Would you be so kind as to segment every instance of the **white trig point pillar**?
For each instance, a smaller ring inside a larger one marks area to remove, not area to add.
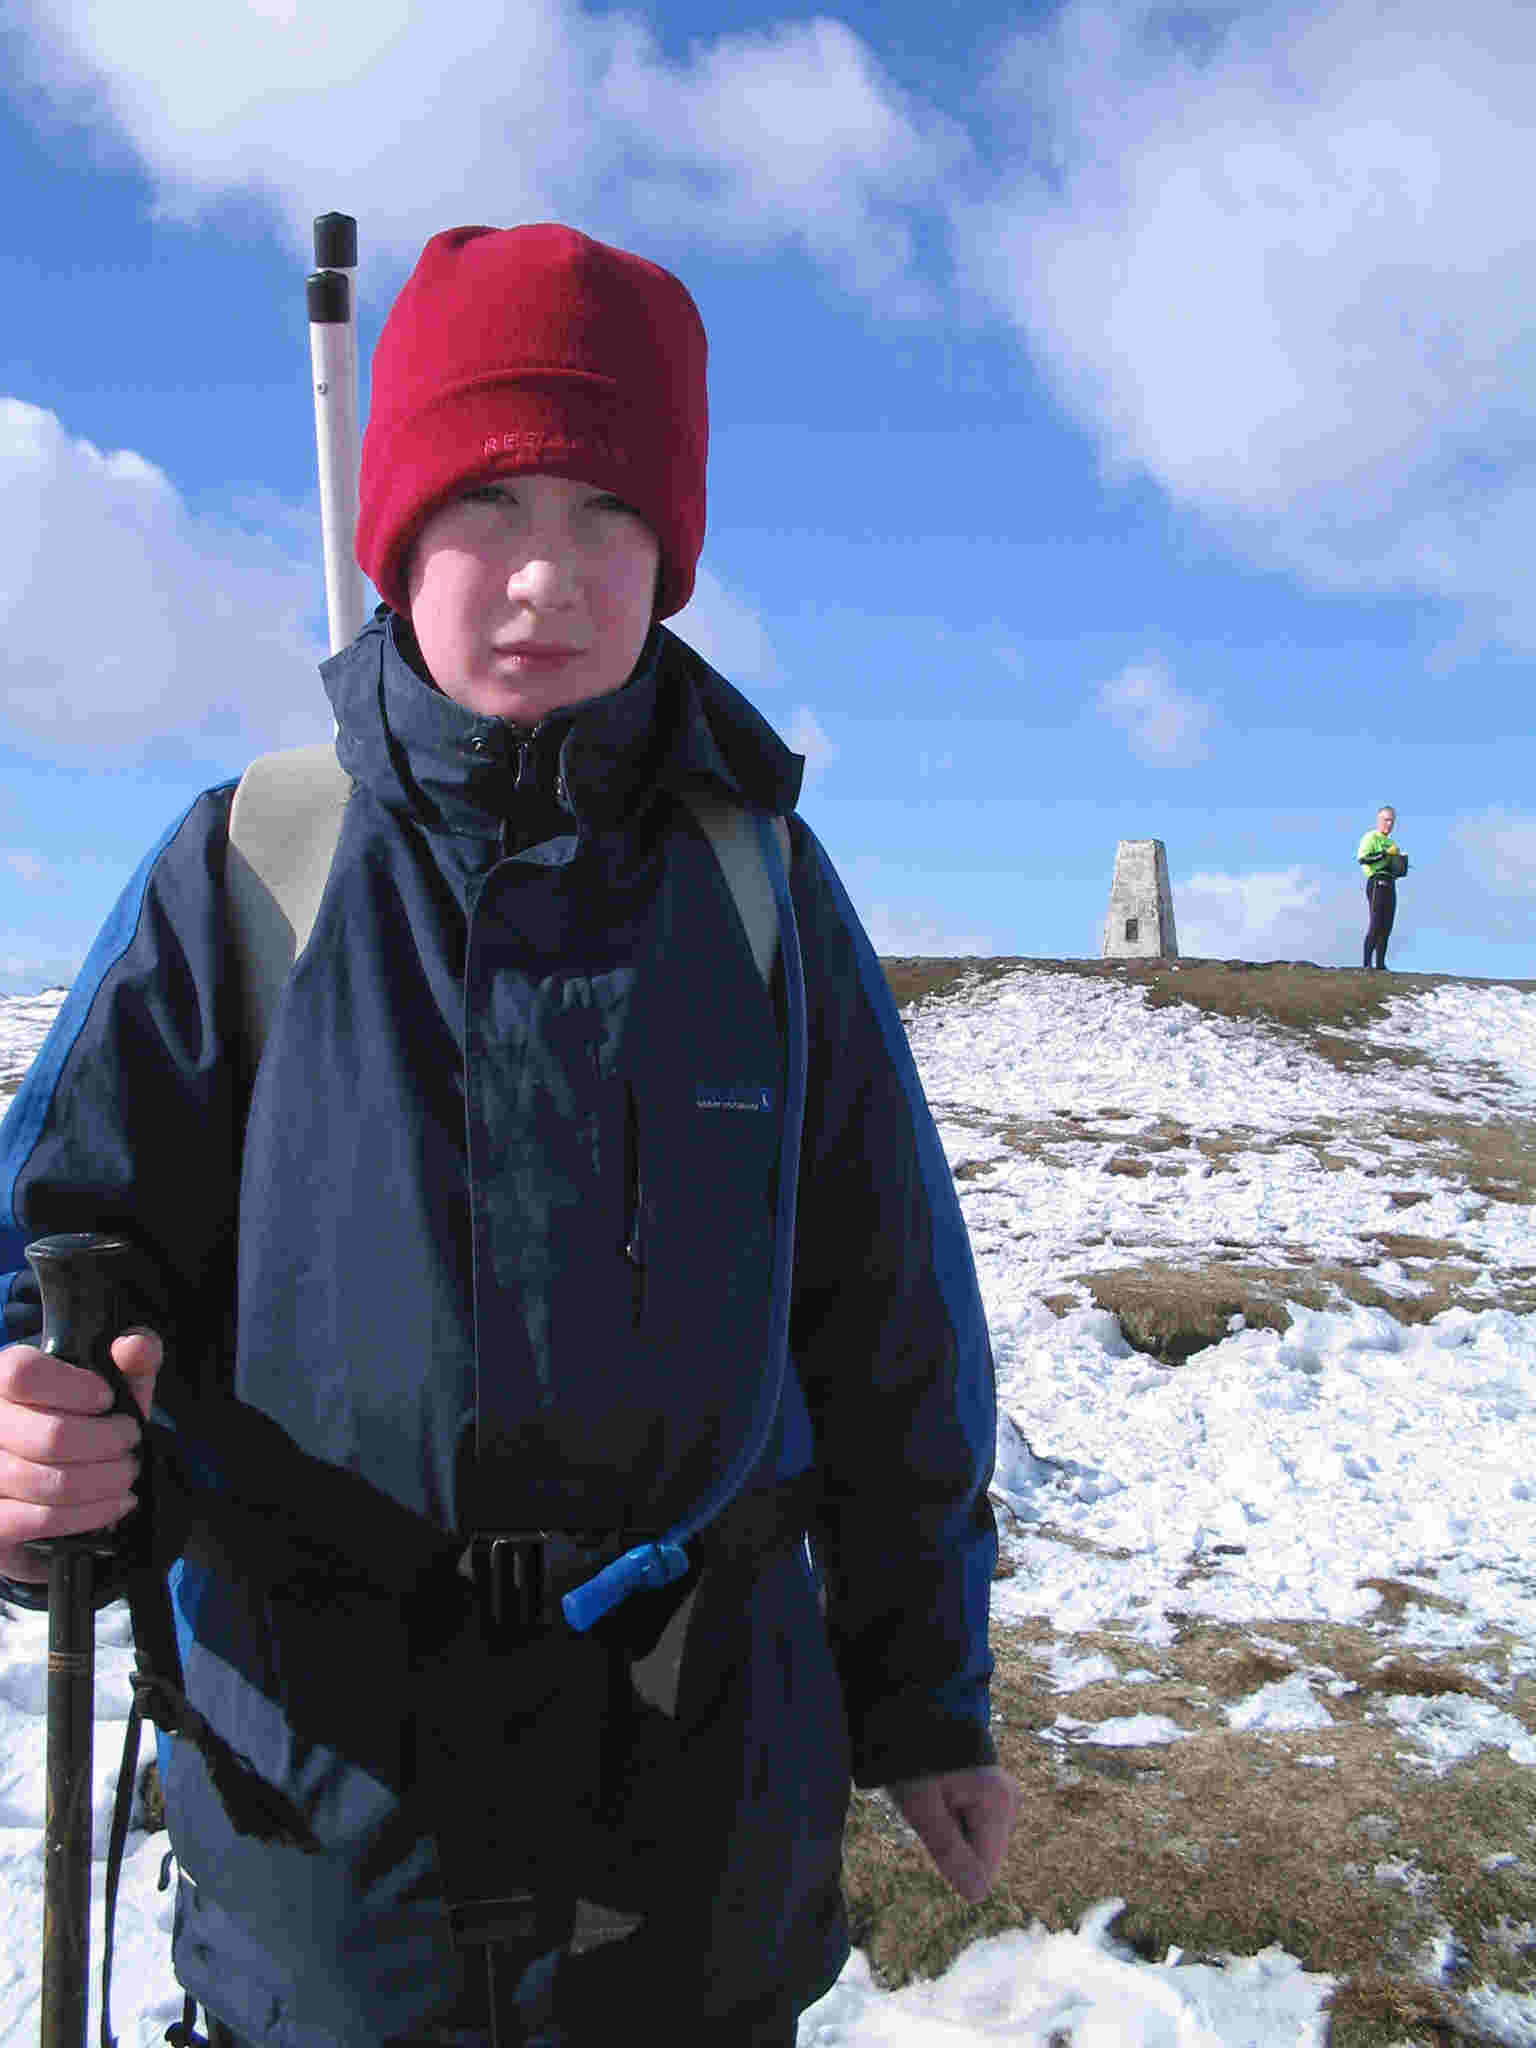
[[[1101,957],[1108,959],[1179,957],[1165,844],[1155,839],[1118,841]]]

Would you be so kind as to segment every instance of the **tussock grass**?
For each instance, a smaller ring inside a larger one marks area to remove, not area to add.
[[[995,1631],[997,1742],[1022,1791],[1023,1813],[1000,1885],[984,1907],[969,1909],[946,1894],[894,1810],[877,1794],[853,1800],[845,1882],[856,1936],[887,1985],[938,1973],[977,1936],[1034,1921],[1065,1929],[1105,1897],[1127,1902],[1114,1931],[1147,1958],[1250,1955],[1275,1942],[1339,1983],[1331,2005],[1333,2048],[1487,2042],[1456,1987],[1536,1988],[1536,1774],[1489,1748],[1436,1775],[1384,1707],[1388,1699],[1468,1694],[1536,1728],[1536,1683],[1512,1677],[1508,1646],[1491,1637],[1476,1650],[1477,1679],[1398,1640],[1410,1609],[1460,1610],[1407,1575],[1367,1582],[1380,1599],[1369,1626],[1266,1621],[1242,1627],[1185,1619],[1176,1643],[1155,1653],[1111,1631],[1071,1638],[1073,1653],[1107,1652],[1120,1675],[1065,1695],[1054,1692],[1043,1665],[1055,1637],[1045,1620]],[[1116,1315],[1129,1342],[1172,1367],[1224,1336],[1234,1314],[1256,1327],[1288,1328],[1287,1301],[1318,1308],[1373,1304],[1403,1322],[1424,1322],[1446,1307],[1536,1309],[1536,1263],[1500,1265],[1413,1230],[1374,1232],[1356,1263],[1270,1242],[1220,1244],[1202,1257],[1157,1256],[1111,1271],[1076,1274],[1045,1302],[1057,1314],[1092,1300]],[[1101,1147],[1101,1171],[1135,1180],[1190,1171],[1241,1172],[1246,1155],[1303,1146],[1323,1170],[1383,1180],[1391,1208],[1412,1212],[1432,1181],[1463,1187],[1485,1204],[1536,1205],[1536,1152],[1527,1118],[1402,1111],[1377,1124],[1311,1116],[1280,1134],[1239,1127],[1196,1133],[1170,1118],[1136,1119],[1124,1105],[1082,1101],[1001,1119],[953,1108],[950,1123],[975,1123],[1010,1153],[1083,1164],[1085,1146]],[[1386,1062],[1408,1071],[1427,1064],[1417,1049],[1378,1045],[1374,1032],[1389,997],[1427,991],[1458,978],[1324,969],[1310,963],[886,960],[898,1003],[931,1003],[1020,967],[1140,986],[1150,1008],[1184,1001],[1214,1016],[1246,1022],[1347,1072]],[[1333,1722],[1307,1731],[1236,1730],[1223,1708],[1303,1669]],[[1147,1712],[1175,1721],[1187,1739],[1137,1750],[1046,1738],[1058,1713],[1086,1723]],[[1379,1284],[1369,1267],[1390,1257],[1410,1275],[1413,1293]],[[999,1167],[990,1156],[956,1169],[981,1191]],[[1458,1068],[1472,1091],[1495,1070]],[[1455,1968],[1428,1972],[1450,1943]]]
[[[1111,1632],[1072,1638],[1073,1652],[1107,1651],[1122,1677],[1057,1694],[1042,1667],[1053,1636],[1044,1622],[996,1631],[995,1739],[1022,1792],[1022,1814],[1001,1884],[985,1906],[969,1909],[946,1895],[899,1818],[880,1794],[854,1797],[845,1882],[856,1937],[888,1986],[938,1973],[977,1936],[1038,1921],[1062,1929],[1106,1896],[1127,1901],[1114,1933],[1149,1960],[1250,1955],[1273,1943],[1341,1981],[1331,2006],[1334,2048],[1480,2039],[1454,1992],[1427,1983],[1420,1972],[1435,1943],[1452,1931],[1461,1960],[1459,1981],[1529,1989],[1536,1976],[1536,1776],[1490,1749],[1434,1777],[1383,1709],[1388,1696],[1492,1693],[1448,1664],[1388,1646],[1378,1628],[1294,1623],[1248,1628],[1196,1622],[1168,1649],[1151,1651]],[[1298,1670],[1308,1671],[1334,1725],[1302,1731],[1238,1732],[1221,1709]],[[1043,1738],[1060,1712],[1087,1723],[1140,1713],[1165,1715],[1187,1731],[1187,1740],[1135,1750]],[[1499,1688],[1501,1708],[1536,1728],[1536,1687]],[[1140,1665],[1153,1675],[1128,1683],[1122,1674]]]
[[[1227,1336],[1233,1315],[1241,1314],[1249,1327],[1284,1332],[1293,1322],[1288,1303],[1316,1309],[1347,1310],[1350,1303],[1381,1308],[1401,1325],[1424,1325],[1450,1306],[1482,1311],[1501,1306],[1518,1312],[1536,1308],[1536,1281],[1488,1273],[1478,1264],[1416,1258],[1409,1264],[1419,1291],[1408,1295],[1376,1284],[1368,1274],[1338,1261],[1303,1260],[1269,1267],[1223,1259],[1181,1267],[1157,1258],[1136,1266],[1074,1275],[1086,1299],[1114,1314],[1129,1345],[1173,1367]],[[1083,1304],[1079,1296],[1062,1294],[1049,1302],[1064,1309]]]

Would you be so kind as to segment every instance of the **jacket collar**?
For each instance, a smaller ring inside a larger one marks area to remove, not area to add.
[[[530,731],[469,711],[422,680],[400,649],[397,617],[382,605],[359,637],[320,669],[339,726],[337,750],[341,765],[389,808],[410,815],[429,829],[499,839],[510,826],[521,843],[571,829],[573,817],[590,828],[612,827],[631,814],[652,789],[713,789],[753,808],[787,813],[798,799],[804,765],[746,699],[665,626],[653,628],[630,682],[609,696],[553,713]]]

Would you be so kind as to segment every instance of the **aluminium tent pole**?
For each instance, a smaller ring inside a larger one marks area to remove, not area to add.
[[[315,269],[307,279],[306,293],[309,318],[330,651],[334,653],[354,639],[365,622],[364,582],[353,553],[358,506],[359,441],[354,273],[357,261],[357,223],[351,215],[329,212],[314,219]]]

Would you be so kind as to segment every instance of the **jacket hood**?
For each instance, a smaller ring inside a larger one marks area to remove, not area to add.
[[[629,683],[607,696],[556,711],[530,730],[469,710],[423,681],[401,650],[397,615],[382,605],[355,641],[320,667],[338,725],[337,754],[343,768],[384,804],[431,829],[480,838],[499,838],[506,821],[526,804],[552,806],[551,830],[562,813],[593,826],[616,824],[656,787],[683,792],[711,787],[754,809],[787,814],[798,800],[805,765],[743,696],[668,628],[655,626]]]

